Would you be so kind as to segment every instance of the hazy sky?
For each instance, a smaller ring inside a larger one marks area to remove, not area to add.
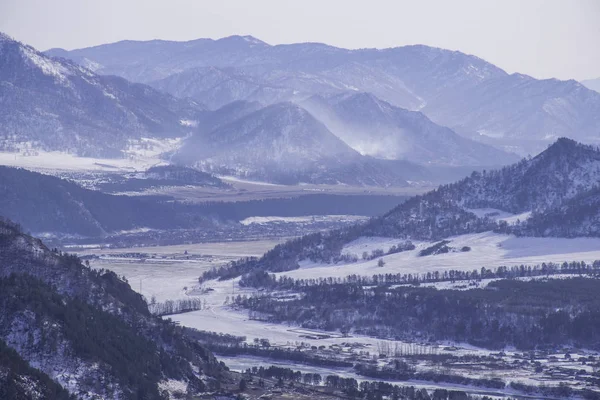
[[[127,39],[146,40],[150,39],[189,40],[204,37],[216,38],[237,34],[249,34],[272,44],[313,41],[349,48],[375,47],[382,48],[418,43],[461,51],[479,56],[510,72],[522,72],[538,78],[584,79],[600,77],[600,0],[441,0],[437,1],[363,0],[212,0],[0,0],[0,30],[20,40],[43,50],[53,47],[76,48]]]

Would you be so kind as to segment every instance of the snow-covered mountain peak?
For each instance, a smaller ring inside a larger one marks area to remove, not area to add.
[[[269,47],[270,45],[252,36],[248,35],[231,35],[233,36],[223,37],[214,41],[218,43],[241,43],[246,44],[252,46],[260,46]]]
[[[232,175],[243,178],[280,183],[310,183],[374,185],[406,185],[406,176],[412,172],[415,176],[423,176],[423,169],[407,162],[378,160],[362,156],[334,134],[320,121],[304,108],[295,103],[283,102],[256,109],[257,103],[238,102],[213,112],[199,127],[199,131],[185,141],[173,158],[174,161],[220,175]],[[213,127],[210,131],[200,128],[204,125]],[[238,117],[228,120],[227,115]]]
[[[52,76],[62,82],[66,82],[67,76],[72,74],[68,67],[47,57],[28,46],[21,46],[20,50],[25,59],[32,67],[37,68],[45,75]]]
[[[69,86],[68,77],[73,74],[73,70],[77,71],[84,68],[69,60],[62,63],[46,56],[32,47],[15,40],[5,34],[0,33],[0,52],[4,61],[1,65],[3,71],[0,71],[0,75],[5,74],[10,75],[10,77],[23,76],[33,71],[37,71],[44,75],[52,77],[58,82],[65,86]],[[8,76],[6,80],[11,80]]]
[[[456,199],[459,205],[471,208],[494,208],[509,212],[518,213],[533,211],[542,211],[550,208],[557,207],[581,193],[594,189],[600,181],[600,151],[595,147],[581,144],[566,138],[561,138],[536,157],[529,159],[524,159],[517,163],[494,171],[473,174],[468,178],[455,184],[440,188],[446,198]]]

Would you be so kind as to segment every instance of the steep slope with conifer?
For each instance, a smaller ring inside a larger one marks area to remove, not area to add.
[[[163,399],[165,382],[177,381],[191,394],[203,391],[227,376],[211,353],[184,335],[179,328],[150,314],[144,299],[130,288],[128,284],[112,272],[90,270],[76,257],[49,250],[37,239],[21,233],[17,226],[7,221],[1,221],[0,229],[0,338],[24,360],[62,386],[77,398],[90,399],[94,397],[136,399]]]

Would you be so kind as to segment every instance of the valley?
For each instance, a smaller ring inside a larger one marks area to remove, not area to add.
[[[351,365],[361,362],[383,366],[399,357],[408,361],[421,373],[439,373],[448,370],[470,379],[494,378],[506,382],[506,389],[495,389],[477,381],[467,384],[409,379],[384,379],[388,383],[412,386],[416,388],[458,390],[475,395],[529,397],[523,387],[556,387],[566,380],[572,390],[592,389],[587,378],[597,370],[600,354],[596,351],[567,347],[548,352],[532,352],[513,350],[496,351],[453,341],[389,340],[369,336],[303,328],[296,324],[269,322],[230,304],[236,296],[262,295],[264,291],[240,286],[238,278],[232,281],[209,281],[199,285],[198,278],[204,271],[242,257],[259,256],[280,242],[267,241],[251,242],[236,242],[150,247],[89,249],[78,251],[78,255],[90,261],[92,267],[109,269],[126,278],[132,286],[147,298],[159,302],[190,298],[199,298],[202,309],[164,317],[171,319],[182,326],[243,338],[247,346],[254,346],[265,339],[269,345],[258,345],[257,350],[212,347],[218,358],[240,374],[249,368],[273,365],[302,372],[356,379],[359,383],[370,379],[355,372]],[[425,242],[416,244],[415,250],[399,253],[402,257],[384,256],[386,266],[378,268],[376,260],[352,265],[306,265],[297,270],[279,274],[293,279],[328,278],[340,279],[351,275],[368,276],[375,274],[425,274],[459,268],[469,272],[482,267],[515,266],[578,260],[591,264],[600,258],[600,244],[597,239],[534,239],[485,234],[449,238],[453,246],[468,245],[472,250],[467,253],[452,253],[418,258],[418,252],[429,245]],[[319,362],[302,362],[252,354],[268,354],[272,350],[302,352],[316,359],[336,360],[349,363],[347,367],[319,366]],[[349,244],[342,252],[349,253],[371,252],[395,244],[396,240],[388,238],[362,238]],[[494,280],[477,278],[432,284],[439,288],[467,289],[484,287]],[[269,292],[269,296],[284,299],[293,295],[292,291]],[[567,279],[581,274],[551,275],[550,279]],[[533,279],[546,280],[545,275]]]
[[[594,80],[543,79],[503,69],[475,55],[419,43],[386,48],[342,47],[316,42],[270,43],[236,31],[218,39],[181,36],[129,35],[121,40],[87,47],[37,48],[0,31],[0,399],[31,400],[259,400],[307,399],[385,400],[600,399],[600,97]],[[129,23],[153,8],[151,1],[139,8]],[[235,24],[213,15],[225,33]],[[113,15],[116,33],[124,6]],[[191,13],[198,29],[208,26]]]

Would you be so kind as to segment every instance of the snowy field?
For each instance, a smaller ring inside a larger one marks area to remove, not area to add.
[[[101,258],[92,260],[94,268],[107,268],[128,279],[133,289],[140,292],[149,299],[154,296],[158,302],[190,296],[202,299],[204,309],[166,317],[182,325],[208,331],[244,336],[250,344],[257,338],[270,340],[271,345],[296,348],[303,343],[312,346],[339,346],[342,352],[353,352],[351,343],[360,343],[370,354],[378,354],[381,347],[394,348],[396,344],[409,346],[408,342],[385,340],[354,334],[345,337],[338,333],[306,329],[291,325],[251,320],[246,310],[236,310],[228,306],[233,296],[256,293],[254,289],[239,288],[238,279],[220,282],[210,281],[198,286],[197,279],[205,270],[245,256],[259,256],[276,245],[278,241],[259,241],[255,242],[235,242],[118,249],[83,249],[79,255],[96,255]],[[450,269],[478,269],[482,266],[506,265],[523,263],[532,264],[544,261],[590,261],[600,258],[600,239],[553,239],[521,238],[490,233],[452,237],[450,247],[470,246],[473,250],[463,253],[459,252],[423,257],[416,256],[419,250],[428,247],[432,243],[414,242],[417,248],[412,251],[385,256],[386,266],[376,267],[377,260],[337,266],[304,263],[303,269],[283,273],[294,277],[343,276],[352,273],[367,275],[384,271],[407,272]],[[318,372],[323,375],[336,374],[363,379],[347,369],[321,368],[281,361],[242,356],[238,357],[218,357],[234,370],[242,370],[251,366],[266,365],[279,365],[307,372]],[[513,370],[489,371],[473,369],[456,371],[472,377],[499,377],[506,381],[516,380],[531,385],[556,385],[560,381],[550,380],[541,374],[519,370],[517,379]],[[470,355],[491,355],[492,351],[460,343],[411,343],[419,349],[434,349],[436,353],[449,353],[457,356]],[[345,246],[343,252],[357,255],[377,249],[387,250],[401,240],[386,238],[361,238]],[[510,394],[510,389],[504,391],[441,383],[406,381],[396,383],[432,389],[440,387],[490,395]],[[558,367],[582,369],[581,362],[553,362]],[[518,352],[506,350],[506,360],[518,357]],[[427,365],[419,363],[418,370],[428,369]],[[556,354],[561,361],[565,354]],[[316,334],[327,335],[320,340]]]
[[[198,284],[198,279],[203,272],[231,260],[224,257],[218,257],[213,259],[188,261],[172,260],[148,260],[144,262],[137,260],[113,259],[102,258],[98,260],[92,260],[90,263],[92,267],[98,269],[102,268],[114,271],[118,276],[125,276],[132,288],[146,297],[149,302],[153,297],[159,302],[187,298],[187,293],[193,286]]]
[[[76,253],[81,256],[89,255],[112,254],[118,254],[132,252],[140,252],[152,254],[167,255],[182,255],[187,251],[189,255],[199,255],[228,256],[235,257],[260,256],[286,239],[280,240],[235,241],[229,242],[200,243],[160,246],[144,246],[125,248],[100,248],[100,244],[93,248],[88,248]]]
[[[320,277],[343,277],[354,274],[370,276],[374,274],[397,273],[413,274],[449,270],[478,270],[482,267],[493,268],[500,266],[524,265],[533,265],[549,262],[579,261],[592,262],[600,259],[600,238],[578,238],[574,239],[519,237],[486,232],[484,233],[463,235],[449,238],[449,246],[458,249],[467,246],[472,249],[468,252],[457,252],[421,257],[417,256],[420,251],[430,246],[434,243],[412,241],[417,246],[415,250],[398,253],[381,257],[386,262],[382,268],[377,265],[379,259],[345,264],[325,264],[303,261],[299,270],[285,272],[278,274],[300,279]],[[404,242],[403,240],[378,237],[365,237],[354,241],[345,246],[341,253],[355,255],[360,258],[363,252],[369,253],[377,249],[388,251],[391,246]]]
[[[200,289],[197,283],[198,276],[208,269],[245,256],[259,256],[276,245],[279,241],[250,241],[150,247],[139,247],[124,249],[83,249],[78,254],[83,256],[93,254],[101,257],[91,261],[93,267],[110,269],[127,278],[134,290],[139,291],[149,299],[154,295],[158,301],[181,298],[187,296],[201,296],[209,308],[171,317],[183,325],[200,329],[248,336],[249,341],[255,338],[267,338],[277,343],[308,341],[303,334],[292,327],[249,320],[246,312],[232,310],[224,304],[233,296],[244,293],[251,294],[252,290],[239,288],[237,280],[221,282],[215,281],[205,282]],[[544,262],[582,261],[591,262],[600,258],[600,239],[520,238],[488,232],[450,238],[452,247],[471,246],[471,251],[419,257],[418,252],[432,244],[423,242],[413,242],[416,246],[415,250],[384,256],[385,267],[377,267],[377,259],[347,264],[317,264],[303,261],[301,269],[280,273],[294,278],[339,277],[355,274],[368,276],[381,273],[417,273],[455,269],[470,270],[504,265],[537,264]],[[375,237],[359,239],[346,245],[343,252],[360,256],[365,251],[370,252],[377,249],[387,250],[401,240]],[[122,255],[138,252],[153,256],[144,260]],[[379,340],[371,338],[361,338],[362,342],[373,345]],[[338,343],[348,340],[348,338],[324,339],[332,343]],[[314,343],[323,344],[322,339]]]
[[[257,338],[268,339],[272,346],[297,348],[303,344],[311,346],[338,346],[343,353],[351,354],[354,342],[362,345],[364,350],[377,355],[382,348],[394,349],[396,345],[409,346],[408,342],[388,340],[353,334],[345,337],[338,333],[306,329],[293,325],[271,323],[250,319],[247,311],[234,309],[228,306],[233,296],[256,293],[255,289],[239,288],[239,278],[227,281],[209,281],[198,286],[197,279],[205,270],[245,256],[259,256],[276,245],[277,241],[205,243],[204,244],[108,249],[81,249],[80,255],[98,255],[99,259],[91,260],[95,268],[107,268],[128,279],[133,289],[140,292],[149,299],[154,296],[158,302],[190,296],[202,299],[204,309],[166,317],[182,325],[202,330],[244,336],[250,344]],[[575,260],[590,262],[600,258],[600,239],[566,239],[520,238],[488,232],[479,234],[464,235],[450,238],[452,248],[470,246],[472,251],[419,257],[418,252],[433,243],[413,242],[417,249],[383,257],[387,264],[383,267],[376,267],[377,259],[341,265],[312,264],[304,262],[300,270],[281,273],[293,277],[345,276],[349,274],[371,275],[375,273],[396,272],[412,273],[450,269],[477,269],[502,265],[531,264],[552,261],[558,262]],[[318,372],[324,375],[333,373],[362,379],[348,369],[321,368],[273,360],[242,356],[238,357],[219,357],[232,369],[239,370],[258,365],[280,365],[307,372]],[[457,373],[472,377],[499,377],[508,382],[514,380],[533,385],[555,385],[560,382],[528,369],[518,370],[518,379],[515,370],[484,370],[472,368],[468,370],[457,369]],[[399,244],[402,240],[378,237],[370,238],[363,237],[346,245],[342,253],[359,255],[378,249],[386,251],[392,246]],[[456,355],[492,355],[492,351],[461,343],[411,343],[417,348]],[[510,389],[504,391],[441,383],[409,381],[397,383],[427,388],[444,387],[491,395],[510,394]],[[581,362],[562,361],[565,354],[557,354],[558,361],[543,361],[557,367],[582,369]],[[507,349],[505,361],[520,357],[518,352]],[[419,362],[418,369],[435,368]],[[320,340],[316,334],[325,335]],[[590,354],[586,351],[573,353]],[[440,285],[450,285],[444,281]]]
[[[254,338],[267,338],[278,343],[303,341],[302,334],[289,327],[248,320],[247,313],[232,310],[224,305],[229,297],[244,293],[251,294],[252,290],[238,288],[237,280],[223,282],[211,281],[198,288],[197,278],[206,270],[245,256],[259,256],[275,246],[280,241],[249,241],[239,242],[206,243],[183,245],[110,249],[102,248],[83,249],[77,253],[82,256],[95,255],[101,257],[91,261],[93,267],[113,270],[120,276],[126,276],[134,290],[139,291],[149,299],[154,295],[158,301],[181,298],[187,296],[201,296],[207,303],[209,309],[173,316],[173,319],[184,325],[212,331],[247,335],[250,340]],[[471,247],[471,251],[450,253],[423,257],[418,256],[419,251],[432,245],[425,242],[413,242],[416,246],[415,250],[384,256],[385,267],[377,267],[377,259],[346,264],[317,264],[309,262],[301,262],[302,269],[280,273],[294,278],[343,277],[352,274],[369,276],[382,273],[419,273],[452,269],[478,270],[482,267],[490,268],[505,265],[533,265],[545,262],[581,261],[590,262],[600,258],[600,239],[520,238],[488,232],[450,238],[450,246],[458,248],[465,246]],[[402,242],[396,238],[359,238],[345,246],[342,252],[357,255],[377,249],[388,250],[391,246]],[[144,259],[132,257],[126,253],[145,253]],[[203,290],[208,288],[212,289],[208,294]],[[445,286],[451,283],[438,283]],[[340,339],[327,339],[335,342]],[[459,282],[454,285],[465,285]]]
[[[272,216],[250,217],[240,221],[241,224],[246,225],[256,224],[261,225],[273,223],[297,223],[330,222],[359,222],[368,219],[368,217],[352,215],[315,215],[311,216],[288,217]]]
[[[223,304],[228,302],[228,297],[254,293],[249,289],[242,289],[236,284],[238,279],[224,282],[210,281],[203,284],[204,289],[208,288],[213,289],[202,296],[207,302],[207,308],[200,310],[167,317],[182,325],[198,329],[241,336],[245,336],[248,343],[252,343],[255,338],[268,339],[272,346],[296,349],[308,346],[337,346],[341,353],[350,357],[354,351],[366,351],[373,355],[380,353],[379,349],[384,348],[394,349],[396,345],[412,347],[427,353],[431,350],[438,354],[446,353],[458,356],[472,355],[483,356],[499,355],[496,352],[462,343],[443,342],[438,344],[424,343],[413,343],[390,340],[383,340],[367,336],[351,334],[345,337],[338,333],[302,328],[292,325],[271,323],[249,319],[246,311],[233,309]],[[455,373],[473,378],[500,378],[506,382],[516,381],[529,385],[542,385],[553,386],[558,385],[561,381],[534,371],[530,366],[491,370],[466,363],[455,365]],[[368,379],[357,375],[349,368],[318,367],[300,364],[289,361],[241,355],[234,357],[216,357],[235,371],[242,371],[250,367],[276,365],[289,368],[303,372],[318,373],[324,376],[331,374],[354,378],[359,381]],[[388,381],[399,384],[432,389],[439,388],[463,390],[473,393],[492,395],[503,397],[517,393],[508,387],[503,390],[488,389],[472,386],[416,381]],[[566,360],[564,352],[555,354],[557,361],[539,359],[543,364],[558,368],[579,370],[583,368],[592,369],[575,360],[582,356],[598,356],[598,352],[570,349],[574,360]],[[506,349],[502,358],[506,364],[516,359],[530,359],[517,351]],[[419,371],[439,371],[439,365],[419,361],[416,366]],[[584,388],[581,383],[570,382],[572,387]],[[322,339],[315,338],[317,334],[330,336]],[[357,343],[365,346],[356,348],[352,345]]]
[[[18,153],[10,152],[0,152],[0,165],[20,167],[37,171],[126,171],[130,172],[145,170],[153,166],[167,164],[161,157],[161,154],[174,150],[180,146],[182,138],[168,139],[141,138],[140,140],[131,141],[124,158],[112,159],[81,157],[68,153],[55,151],[50,152],[31,148],[31,144],[23,142],[22,147]]]
[[[367,346],[366,350],[376,355],[378,347],[384,344],[393,348],[396,343],[408,345],[408,342],[386,340],[360,335],[352,335],[345,337],[335,332],[330,332],[311,329],[306,329],[291,325],[271,323],[249,319],[247,311],[237,311],[222,304],[215,304],[213,297],[210,295],[201,297],[207,300],[208,305],[206,309],[173,315],[167,317],[182,325],[196,329],[241,336],[245,336],[248,343],[252,343],[255,338],[268,339],[272,345],[285,346],[297,346],[303,343],[313,346],[319,346],[342,345],[346,343],[357,343]],[[469,355],[473,354],[488,355],[490,351],[465,344],[450,352],[455,355]],[[433,346],[437,349],[439,353],[449,352],[444,350],[442,345],[429,345],[422,344],[423,348]],[[311,334],[327,335],[331,337],[321,339],[307,338]],[[231,296],[232,290],[231,282],[228,287],[224,285],[223,289]],[[235,294],[241,293],[237,288]],[[213,288],[217,291],[222,288]]]
[[[419,251],[431,245],[431,243],[413,242],[416,246],[416,250],[384,256],[386,263],[384,267],[377,267],[378,259],[347,264],[317,264],[303,261],[301,269],[277,274],[296,278],[343,277],[352,274],[368,276],[381,273],[417,273],[455,269],[469,270],[506,265],[535,264],[552,261],[559,262],[576,260],[590,262],[600,258],[600,239],[520,238],[488,232],[488,233],[466,235],[450,238],[452,247],[470,246],[472,250],[468,252],[458,252],[422,257],[417,256]],[[283,344],[305,342],[315,345],[338,344],[349,341],[356,341],[371,346],[375,346],[382,341],[373,338],[358,336],[350,338],[334,337],[326,339],[308,339],[292,326],[249,320],[247,312],[234,310],[225,305],[231,297],[241,294],[252,294],[255,290],[239,288],[236,279],[224,282],[214,281],[205,282],[198,294],[204,289],[211,288],[210,292],[204,294],[202,298],[207,301],[208,309],[172,316],[171,318],[182,325],[204,330],[247,336],[248,341],[258,338],[267,338],[273,343]],[[361,238],[345,246],[343,252],[360,256],[364,250],[368,252],[377,249],[388,250],[391,246],[402,242],[397,239],[376,238]],[[458,352],[464,354],[487,352],[468,346]]]
[[[233,242],[219,243],[201,243],[197,244],[151,247],[142,247],[111,249],[87,249],[77,252],[79,256],[94,255],[100,257],[90,261],[92,267],[112,270],[120,276],[125,276],[134,290],[140,292],[149,300],[154,296],[157,301],[174,300],[191,295],[192,289],[198,285],[198,278],[205,271],[233,260],[249,256],[259,256],[276,245],[279,241],[262,241]],[[128,257],[126,253],[144,253],[149,257]]]

